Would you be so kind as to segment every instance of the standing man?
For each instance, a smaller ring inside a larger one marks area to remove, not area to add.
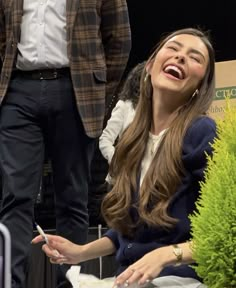
[[[57,233],[81,244],[86,242],[88,224],[87,205],[89,171],[96,137],[100,136],[103,126],[105,103],[112,95],[126,66],[130,50],[130,28],[126,0],[0,0],[0,56],[2,64],[0,75],[0,97],[1,101],[0,116],[0,162],[3,181],[3,200],[0,216],[0,220],[9,228],[12,238],[12,288],[25,288],[25,273],[32,235],[32,229],[34,202],[39,189],[44,159],[44,145],[48,144],[51,157],[54,177],[56,209],[56,225]],[[58,287],[69,287],[60,278]]]

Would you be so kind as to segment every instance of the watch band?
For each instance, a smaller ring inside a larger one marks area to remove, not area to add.
[[[178,266],[182,264],[183,255],[183,251],[182,248],[179,247],[178,244],[173,244],[173,253],[176,257],[177,261],[175,265],[176,266]]]

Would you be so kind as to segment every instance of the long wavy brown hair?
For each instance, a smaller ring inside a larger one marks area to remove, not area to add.
[[[132,235],[138,223],[134,223],[130,215],[131,206],[138,210],[139,218],[139,223],[145,223],[150,226],[160,226],[169,229],[178,221],[168,215],[168,206],[172,197],[181,181],[182,176],[185,172],[183,166],[181,158],[182,154],[182,146],[184,135],[194,119],[206,115],[214,96],[215,88],[215,58],[214,51],[209,38],[209,33],[193,28],[186,28],[174,32],[163,39],[159,44],[156,49],[147,62],[148,63],[153,60],[158,52],[169,39],[180,34],[189,34],[199,37],[207,47],[209,55],[209,63],[205,75],[198,88],[199,92],[196,98],[190,94],[187,103],[179,108],[179,112],[170,125],[162,140],[139,190],[138,178],[140,174],[140,165],[145,152],[152,120],[152,96],[153,90],[149,76],[145,81],[146,71],[145,67],[143,71],[140,83],[140,96],[138,104],[136,108],[136,114],[132,123],[124,133],[117,146],[110,167],[110,173],[113,179],[114,183],[112,190],[104,197],[102,204],[102,214],[108,226],[115,229],[124,235]],[[138,201],[134,202],[133,196],[139,191]]]

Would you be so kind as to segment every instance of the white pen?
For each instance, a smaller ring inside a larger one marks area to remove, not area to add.
[[[49,242],[47,237],[45,233],[41,227],[36,223],[34,224],[36,224],[36,228],[39,233],[43,238],[47,245],[48,244],[49,246]]]
[[[41,227],[35,222],[36,228],[39,233],[43,238],[46,244],[49,245],[49,242],[47,237],[45,233]],[[58,257],[60,255],[58,251],[55,249],[54,252],[55,256]],[[62,263],[59,264],[62,265]]]

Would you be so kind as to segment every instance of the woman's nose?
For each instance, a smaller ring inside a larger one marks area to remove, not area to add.
[[[175,59],[179,60],[178,61],[178,62],[183,63],[185,63],[185,59],[184,55],[179,55],[179,54],[175,56]]]

